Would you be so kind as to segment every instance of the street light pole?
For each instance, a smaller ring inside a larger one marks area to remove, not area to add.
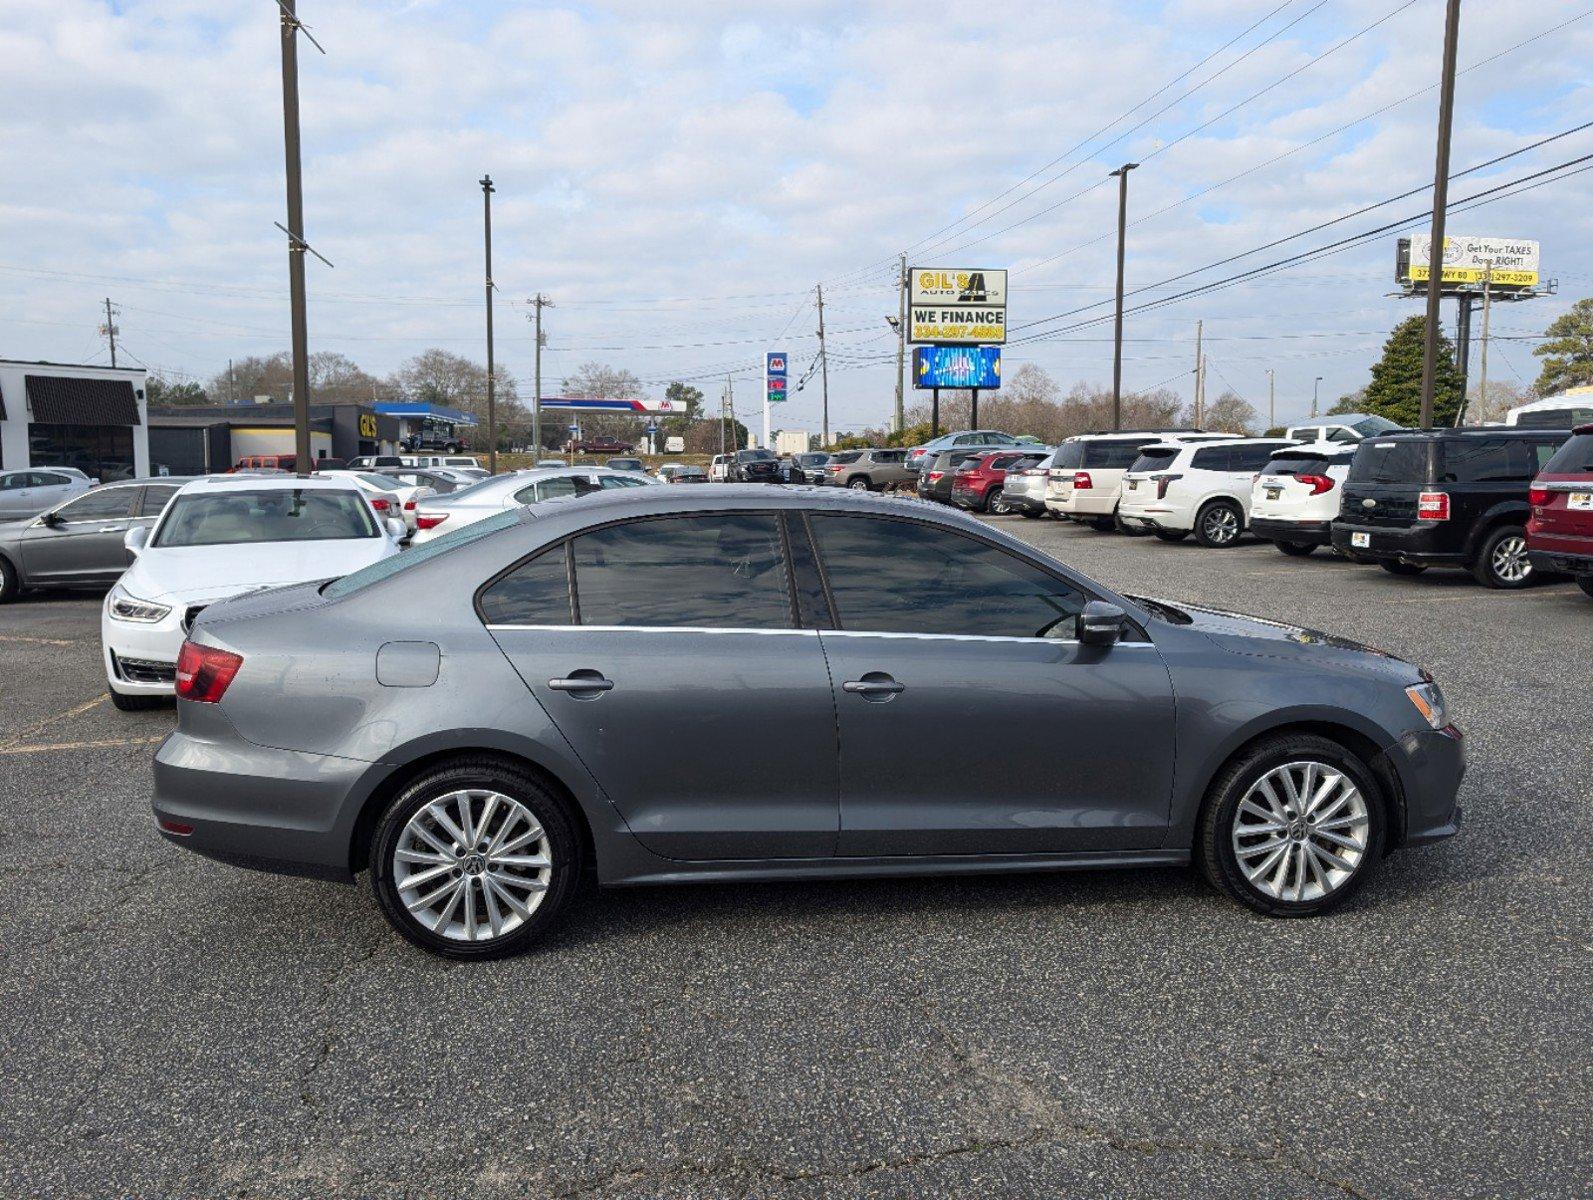
[[[484,175],[479,182],[483,192],[484,207],[486,337],[486,374],[489,472],[495,475],[497,471],[497,428],[496,424],[493,316],[493,296],[491,214],[491,196],[495,190],[489,175]]]
[[[1316,418],[1318,414],[1319,392],[1319,385],[1322,381],[1324,377],[1318,376],[1314,378],[1313,387],[1313,396],[1311,412],[1311,418]]]
[[[309,393],[303,217],[298,90],[297,36],[300,29],[294,0],[279,0],[287,205],[287,223],[290,285],[291,341],[296,471],[301,478],[309,475],[312,467],[309,419]]]
[[[1269,413],[1268,430],[1276,428],[1275,409],[1275,373],[1274,369],[1267,369],[1269,385]]]
[[[906,253],[902,252],[899,257],[899,311],[896,325],[897,333],[896,375],[894,405],[896,431],[900,432],[904,424],[904,381],[906,334],[907,330],[907,306],[908,286]]]
[[[1432,219],[1420,417],[1422,430],[1431,429],[1435,396],[1439,331],[1439,303],[1442,292],[1442,270],[1453,115],[1460,0],[1447,0],[1443,52]]]
[[[1118,230],[1116,270],[1114,335],[1112,425],[1113,431],[1121,429],[1121,396],[1122,352],[1127,190],[1128,173],[1140,164],[1126,163],[1110,174],[1119,179]]]

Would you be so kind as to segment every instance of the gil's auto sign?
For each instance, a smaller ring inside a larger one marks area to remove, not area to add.
[[[1006,270],[916,267],[909,271],[909,342],[916,344],[972,345],[981,344],[1002,344],[1006,341],[1007,274]]]

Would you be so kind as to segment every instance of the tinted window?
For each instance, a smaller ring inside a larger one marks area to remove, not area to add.
[[[1214,446],[1200,449],[1194,453],[1191,464],[1193,469],[1216,471],[1227,471],[1237,469],[1231,465],[1233,459],[1232,448],[1225,446]]]
[[[566,625],[573,623],[565,546],[561,545],[518,566],[493,584],[481,595],[481,613],[489,624]]]
[[[846,630],[991,636],[1073,638],[1084,597],[1064,583],[1004,550],[955,532],[908,521],[846,516],[813,516],[811,522],[834,597],[840,627]]]
[[[1533,472],[1527,461],[1527,444],[1500,438],[1458,438],[1443,442],[1440,481],[1476,483],[1505,482],[1524,479]]]
[[[778,524],[774,515],[737,513],[628,522],[584,534],[572,540],[578,609],[582,625],[675,626],[723,628],[792,628],[793,620]]]
[[[1082,466],[1089,468],[1112,469],[1126,469],[1138,458],[1140,446],[1147,444],[1150,439],[1138,442],[1131,440],[1105,440],[1086,444]]]
[[[1165,448],[1143,449],[1128,469],[1133,472],[1149,472],[1163,470],[1169,466],[1180,452],[1174,446]]]
[[[166,485],[148,485],[143,490],[143,496],[139,512],[143,516],[155,516],[160,514],[176,493],[180,485],[170,484]]]
[[[168,547],[296,541],[339,540],[380,536],[370,507],[360,492],[349,490],[276,489],[265,491],[232,491],[183,495],[173,499],[150,545]]]
[[[520,519],[519,510],[509,509],[495,513],[469,525],[399,554],[379,561],[332,582],[321,591],[325,597],[334,598],[350,594],[392,576],[408,571],[440,555],[467,545],[518,523]]]
[[[33,476],[34,486],[58,486],[67,484],[71,482],[70,477],[52,473],[35,473]]]
[[[874,462],[885,464],[905,462],[906,450],[887,450],[874,452],[871,456]]]
[[[1332,459],[1320,454],[1286,453],[1270,457],[1262,470],[1269,474],[1289,476],[1296,476],[1302,474],[1320,474],[1330,466],[1344,460]]]
[[[1086,444],[1079,442],[1069,442],[1058,448],[1053,458],[1052,467],[1060,469],[1073,469],[1081,467]]]
[[[1229,470],[1254,472],[1263,469],[1272,452],[1278,448],[1277,443],[1251,444],[1230,447],[1231,457]]]
[[[996,470],[1008,470],[1012,464],[1018,461],[1020,456],[1014,455],[997,455],[986,463],[987,469]]]
[[[817,562],[805,524],[798,514],[786,513],[785,520],[800,621],[804,628],[833,629],[834,623],[827,598],[824,592]]]
[[[1372,415],[1357,420],[1351,423],[1351,427],[1364,438],[1385,433],[1402,428],[1398,423],[1380,416]]]
[[[737,452],[736,458],[741,462],[767,461],[775,459],[774,453],[766,449],[756,449]]]
[[[833,463],[843,464],[855,462],[861,457],[862,451],[851,451],[837,454],[831,457],[829,461]]]
[[[1567,429],[1593,421],[1593,407],[1568,407],[1520,413],[1515,422],[1517,426],[1527,428],[1554,429]]]
[[[1401,438],[1363,442],[1356,453],[1348,478],[1351,483],[1385,484],[1390,483],[1427,483],[1432,442],[1421,438]]]
[[[1551,456],[1542,470],[1551,473],[1572,473],[1593,472],[1593,434],[1580,434],[1571,438]]]
[[[66,522],[87,522],[131,517],[134,502],[139,488],[125,486],[91,492],[55,510],[57,517]]]

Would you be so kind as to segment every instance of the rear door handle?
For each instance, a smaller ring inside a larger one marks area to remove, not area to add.
[[[879,701],[887,701],[905,690],[905,685],[897,681],[888,674],[881,672],[868,672],[861,679],[842,682],[843,691],[858,695],[866,700]]]
[[[571,693],[606,692],[615,686],[613,681],[604,677],[601,673],[593,670],[578,670],[570,673],[567,677],[550,679],[547,686],[552,690]]]

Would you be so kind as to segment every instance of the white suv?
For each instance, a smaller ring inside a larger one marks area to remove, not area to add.
[[[1168,442],[1147,445],[1123,477],[1119,514],[1125,525],[1150,530],[1163,540],[1178,541],[1193,532],[1198,543],[1207,547],[1225,547],[1235,543],[1246,528],[1253,477],[1264,467],[1273,451],[1293,444],[1279,439],[1235,438],[1200,443]]]
[[[1273,542],[1281,552],[1293,556],[1309,555],[1318,545],[1331,545],[1331,523],[1339,515],[1343,493],[1342,486],[1355,453],[1355,447],[1321,443],[1275,450],[1253,482],[1250,503],[1250,529],[1256,536]]]
[[[1137,431],[1090,432],[1063,440],[1050,463],[1044,506],[1056,516],[1075,519],[1103,531],[1114,528],[1123,473],[1134,463],[1143,447],[1153,444],[1233,438],[1234,434],[1191,431]]]

